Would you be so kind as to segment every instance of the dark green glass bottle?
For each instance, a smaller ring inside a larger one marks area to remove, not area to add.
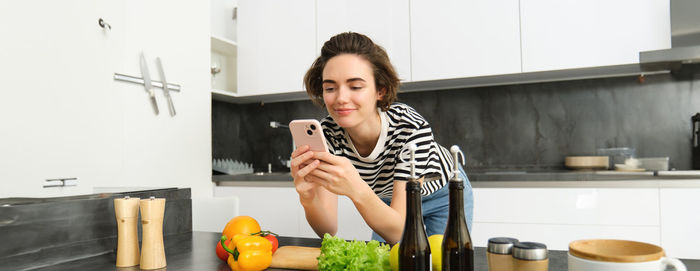
[[[406,219],[403,233],[399,248],[399,270],[431,270],[431,257],[430,250],[422,216],[420,187],[420,183],[416,181],[409,181],[406,185],[406,199],[407,203],[406,214]]]
[[[415,146],[410,146],[411,154],[411,174],[413,177],[406,183],[406,218],[403,232],[399,248],[399,270],[431,270],[431,258],[430,249],[422,215],[421,187],[421,183],[416,180],[415,175]]]
[[[458,154],[461,152],[457,146],[452,146],[451,151],[453,155],[455,166],[453,171],[454,177],[448,182],[449,192],[449,206],[447,226],[443,237],[442,250],[442,270],[447,271],[455,270],[464,271],[473,271],[474,267],[473,254],[474,256],[473,246],[466,222],[464,211],[464,185],[465,180],[460,177]]]

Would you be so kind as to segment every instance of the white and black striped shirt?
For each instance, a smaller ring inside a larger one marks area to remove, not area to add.
[[[453,160],[448,150],[435,142],[431,129],[427,121],[410,106],[400,103],[393,103],[386,112],[380,112],[381,124],[381,131],[377,144],[368,156],[362,157],[356,150],[348,134],[329,116],[323,119],[321,123],[330,153],[348,158],[357,170],[362,178],[373,190],[379,197],[392,197],[393,180],[407,181],[410,176],[410,158],[408,148],[409,144],[413,143],[417,145],[416,158],[416,176],[423,176],[432,173],[439,173],[442,178],[438,181],[424,183],[422,187],[422,195],[427,196],[444,186],[452,175],[452,170],[454,166]]]

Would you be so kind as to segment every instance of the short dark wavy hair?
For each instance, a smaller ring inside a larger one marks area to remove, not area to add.
[[[322,83],[322,73],[328,61],[335,56],[343,54],[354,54],[362,57],[369,61],[372,66],[375,82],[375,86],[378,91],[385,88],[385,93],[382,99],[377,102],[377,106],[383,111],[388,110],[389,106],[396,100],[400,82],[397,74],[384,48],[376,44],[368,37],[362,34],[351,32],[344,32],[336,35],[325,42],[321,50],[321,54],[313,63],[304,76],[304,83],[307,93],[315,104],[322,106],[324,105]]]

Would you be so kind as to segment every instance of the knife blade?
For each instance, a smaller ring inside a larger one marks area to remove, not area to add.
[[[171,98],[165,76],[163,66],[162,68],[162,63],[159,57],[156,57],[156,62],[161,80],[164,93],[164,95],[166,98],[168,104],[169,110],[171,116],[175,116],[176,114],[175,108]]]
[[[438,181],[441,180],[442,176],[441,177],[440,173],[431,173],[426,175],[422,177],[424,177],[423,183],[429,183],[434,181]]]
[[[146,90],[150,97],[150,101],[156,115],[160,114],[159,113],[154,91],[153,92],[152,84],[149,73],[148,68],[144,54],[142,51],[140,58],[140,67],[144,83],[145,90]]]

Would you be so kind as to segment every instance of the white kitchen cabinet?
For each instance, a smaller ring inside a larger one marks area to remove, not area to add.
[[[256,218],[263,229],[270,230],[281,235],[314,238],[318,237],[306,220],[304,209],[299,202],[298,195],[294,187],[260,187],[238,186],[219,186],[214,189],[214,199],[237,198],[237,206],[231,206],[237,208],[237,215],[246,215]],[[340,195],[338,205],[338,231],[335,235],[347,240],[370,240],[372,231],[366,224],[352,202],[346,197]]]
[[[616,225],[659,226],[658,188],[478,188],[474,198],[479,202],[475,205],[474,220],[479,222],[510,223],[565,224],[578,225]]]
[[[382,0],[378,1],[368,0],[355,1],[347,0],[336,0],[334,1],[317,1],[316,11],[317,23],[317,42],[315,46],[317,55],[320,55],[320,50],[324,43],[337,34],[350,31],[365,34],[386,50],[399,76],[402,81],[411,81],[410,45],[409,20],[409,0]]]
[[[371,239],[372,231],[370,227],[366,224],[350,199],[343,196],[339,196],[338,207],[338,229],[335,235],[346,240],[362,240],[367,241]],[[306,220],[303,207],[300,206],[301,209],[300,218],[301,223],[299,237],[318,238],[317,234],[316,234]]]
[[[420,81],[515,73],[521,72],[520,57],[520,40],[518,0],[505,0],[491,1],[487,0],[469,1],[443,0],[439,1],[417,0],[410,0],[410,21],[412,81]]]
[[[237,89],[237,56],[238,48],[236,40],[237,32],[237,20],[235,15],[237,14],[237,0],[211,0],[211,10],[210,14],[211,26],[211,52],[212,94],[231,96],[235,96]]]
[[[580,239],[593,238],[610,238],[635,240],[660,244],[660,228],[658,188],[474,188],[474,223],[472,236],[477,246],[485,246],[489,237],[510,236],[523,240],[543,242],[551,249],[566,249],[569,242]]]
[[[363,218],[356,208],[352,201],[347,197],[343,196],[339,196],[338,211],[338,230],[336,235],[347,240],[357,240],[370,241],[372,234],[372,230],[365,222]]]
[[[216,197],[206,197],[192,198],[192,231],[200,231],[217,232],[221,233],[227,223],[233,218],[239,215],[239,198],[236,196],[230,196],[220,195]]]
[[[660,188],[661,244],[668,256],[674,257],[693,259],[700,259],[700,252],[695,244],[700,243],[700,235],[697,230],[700,229],[700,188]]]
[[[661,245],[659,234],[659,226],[630,226],[608,225],[585,225],[563,224],[516,223],[494,223],[474,222],[471,236],[475,246],[486,247],[489,238],[496,237],[513,237],[523,241],[527,241],[543,243],[551,250],[568,250],[568,245],[571,241],[587,239],[616,239],[631,240],[659,245]]]
[[[217,94],[229,96],[235,96],[237,92],[237,43],[233,41],[217,36],[211,36],[211,53],[212,85],[212,94]]]
[[[238,215],[246,215],[255,218],[259,223],[263,230],[269,230],[284,236],[299,236],[301,224],[307,222],[303,218],[303,211],[298,199],[298,195],[293,187],[245,187],[238,186],[234,187],[217,187],[214,191],[214,197],[238,197]],[[221,225],[222,229],[226,225]]]
[[[303,76],[314,60],[316,55],[316,32],[315,7],[316,1],[312,0],[289,1],[281,0],[239,0],[238,5],[238,51],[237,64],[238,83],[237,96],[258,95],[298,91],[303,91]]]
[[[120,158],[120,170],[116,176],[104,176],[105,184],[125,186],[176,187],[191,187],[193,198],[211,194],[211,94],[208,90],[210,85],[209,59],[210,39],[209,1],[178,1],[158,0],[150,1],[128,0],[125,3],[123,52],[119,59],[119,66],[113,72],[140,76],[139,57],[140,52],[145,53],[151,79],[161,81],[155,59],[160,57],[167,81],[181,86],[181,92],[170,92],[177,114],[171,117],[162,89],[154,88],[160,114],[155,115],[142,85],[112,81],[109,96],[117,99],[119,119],[105,124],[119,127],[118,132],[109,138],[119,149],[109,154]],[[167,12],[162,11],[167,6]]]
[[[119,128],[108,124],[116,118],[121,104],[108,102],[114,97],[108,87],[112,82],[112,75],[123,38],[123,29],[105,30],[98,25],[99,17],[116,27],[123,22],[123,3],[72,0],[68,1],[28,1],[0,3],[0,32],[4,37],[0,54],[0,68],[2,91],[0,95],[0,115],[4,116],[0,160],[0,197],[16,196],[58,196],[90,193],[99,179],[114,172],[113,167],[118,159],[109,156],[105,151],[114,150],[110,138]],[[77,178],[77,186],[58,188],[42,188],[44,180],[54,178]]]
[[[520,0],[520,14],[522,46],[522,60],[523,72],[541,71],[624,64],[638,63],[640,51],[671,48],[670,22],[670,1],[664,0],[639,1],[633,0],[609,1],[602,0],[582,1],[537,0]]]
[[[169,187],[191,187],[194,196],[210,190],[211,156],[210,114],[211,94],[207,90],[210,84],[209,71],[209,2],[185,2],[124,0],[101,2],[81,0],[60,1],[37,0],[33,1],[0,3],[0,33],[9,38],[3,42],[0,67],[3,90],[0,94],[0,114],[4,115],[0,160],[0,197],[44,197],[93,193],[93,189],[108,187],[156,188]],[[155,57],[161,57],[168,82],[181,85],[181,92],[171,92],[177,115],[170,117],[162,89],[155,89],[160,115],[154,114],[143,86],[114,80],[114,72],[140,77],[139,54],[143,51],[146,55],[152,80],[160,80],[155,63]],[[78,187],[42,188],[44,179],[77,177]],[[98,18],[102,18],[112,27],[107,31],[98,25]],[[169,12],[162,12],[166,5]]]

